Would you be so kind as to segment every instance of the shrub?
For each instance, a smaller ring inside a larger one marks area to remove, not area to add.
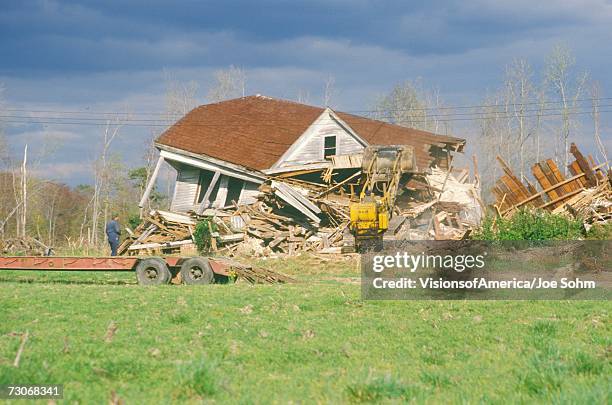
[[[218,231],[217,225],[210,219],[206,219],[201,221],[196,225],[193,236],[195,243],[197,247],[200,252],[206,252],[210,251],[212,243],[212,234]]]
[[[587,233],[587,239],[604,240],[612,240],[612,221],[604,224],[596,224],[591,227]]]
[[[552,214],[546,211],[530,210],[525,209],[519,211],[509,218],[499,218],[495,221],[490,217],[485,218],[480,229],[472,235],[472,239],[481,240],[571,240],[583,237],[583,228],[580,220],[572,219],[560,215]]]
[[[134,229],[138,227],[138,225],[140,225],[142,221],[139,214],[130,214],[128,218],[128,224],[130,228],[130,229]]]

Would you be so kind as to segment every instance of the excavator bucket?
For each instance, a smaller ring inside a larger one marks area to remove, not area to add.
[[[417,172],[414,150],[412,146],[406,145],[388,145],[384,146],[378,145],[373,145],[365,148],[362,164],[362,172],[369,174],[391,173],[394,169],[395,164],[399,156],[400,159],[399,166],[401,173]]]

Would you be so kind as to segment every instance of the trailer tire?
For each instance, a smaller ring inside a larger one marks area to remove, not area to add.
[[[214,282],[214,274],[211,266],[207,258],[201,257],[195,257],[188,259],[181,265],[180,272],[183,283],[188,284],[210,284]]]
[[[155,257],[140,260],[135,269],[139,284],[144,285],[160,285],[169,283],[172,276],[166,263],[162,258]]]

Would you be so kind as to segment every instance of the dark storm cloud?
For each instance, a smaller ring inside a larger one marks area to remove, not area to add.
[[[274,54],[249,51],[250,47],[300,38],[324,38],[328,40],[350,41],[354,46],[376,46],[408,53],[414,56],[456,54],[483,47],[497,47],[526,38],[541,37],[561,26],[568,27],[577,25],[593,17],[568,7],[503,7],[503,2],[480,2],[472,3],[461,1],[436,2],[376,1],[234,1],[80,1],[26,0],[5,2],[0,10],[0,48],[7,57],[0,66],[0,72],[13,74],[50,73],[61,74],[72,71],[103,71],[117,69],[150,69],[172,66],[197,66],[212,60],[222,66],[229,58],[235,63],[251,66],[263,62],[275,64],[280,62]]]
[[[552,0],[540,2],[531,0],[411,1],[319,0],[305,2],[286,0],[199,1],[123,0],[1,0],[0,5],[0,83],[5,83],[4,104],[33,109],[105,111],[159,111],[164,109],[165,70],[180,81],[197,81],[200,85],[197,100],[203,104],[215,70],[233,64],[247,69],[247,92],[294,99],[301,93],[312,104],[321,104],[323,83],[330,74],[337,80],[333,106],[343,110],[368,110],[376,98],[399,81],[421,79],[425,87],[437,87],[446,104],[479,104],[486,92],[499,87],[505,65],[518,57],[528,58],[539,72],[547,54],[555,44],[565,43],[575,51],[579,69],[587,69],[601,84],[604,97],[612,95],[612,80],[607,72],[612,61],[612,2],[603,0]],[[103,129],[91,126],[4,124],[12,149],[19,152],[26,142],[43,156],[46,151],[36,139],[50,136],[56,151],[44,157],[43,171],[73,184],[87,181]],[[116,145],[116,152],[140,157],[147,138],[158,128],[125,127]],[[611,114],[603,115],[602,132],[609,135]],[[462,132],[458,124],[458,135],[471,136],[476,124]]]

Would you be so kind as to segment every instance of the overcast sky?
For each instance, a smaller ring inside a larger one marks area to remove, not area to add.
[[[612,1],[600,0],[528,1],[524,0],[472,1],[431,1],[427,2],[344,0],[308,1],[213,1],[106,0],[102,1],[4,0],[0,2],[0,82],[4,85],[3,104],[5,108],[27,110],[2,112],[3,117],[25,114],[31,110],[86,111],[123,111],[148,112],[164,110],[164,69],[180,80],[199,82],[199,100],[203,103],[214,71],[233,64],[247,71],[247,92],[293,99],[307,92],[310,104],[321,105],[325,79],[333,75],[337,92],[331,104],[338,110],[351,111],[370,109],[375,99],[401,81],[419,79],[424,86],[438,88],[446,105],[479,104],[486,93],[500,85],[505,65],[518,57],[528,59],[537,72],[554,45],[563,43],[574,51],[578,69],[585,70],[602,85],[602,97],[612,97]],[[90,181],[90,166],[102,133],[102,127],[77,125],[3,123],[12,151],[20,150],[27,141],[32,147],[38,170],[51,178],[73,184]],[[114,150],[124,156],[139,159],[152,128],[130,126],[122,131]],[[610,145],[611,113],[605,113],[602,134]],[[466,136],[466,126],[458,126],[457,135]]]

